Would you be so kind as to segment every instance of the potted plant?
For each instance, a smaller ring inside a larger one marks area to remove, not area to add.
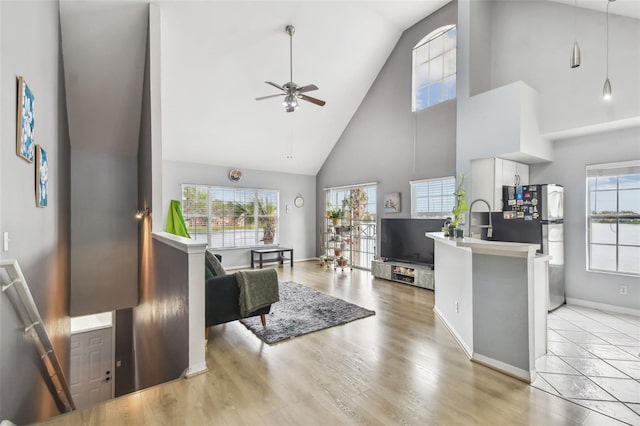
[[[340,220],[342,211],[340,208],[338,208],[330,210],[330,214],[329,216],[332,220],[334,226],[338,226],[340,224]]]
[[[465,198],[466,191],[463,186],[464,184],[464,174],[461,174],[456,191],[454,194],[455,198],[455,204],[452,210],[453,215],[453,219],[449,225],[449,236],[452,238],[457,237],[459,238],[463,236],[463,230],[458,228],[459,223],[463,212],[468,210],[467,204]]]

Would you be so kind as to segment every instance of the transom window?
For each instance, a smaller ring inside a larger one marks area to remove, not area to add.
[[[456,183],[454,176],[440,178],[419,180],[410,182],[411,188],[411,218],[446,218],[452,216],[452,210],[455,204],[455,195],[454,195]]]
[[[428,107],[456,97],[456,43],[457,31],[455,25],[449,25],[435,30],[420,41],[413,49],[412,111],[418,111]]]
[[[640,160],[627,162],[586,166],[588,200],[587,205],[587,214],[588,256],[587,269],[591,271],[610,272],[636,275],[640,275]]]
[[[202,185],[182,184],[182,209],[188,231],[192,239],[207,242],[210,248],[227,248],[248,247],[273,244],[278,242],[279,198],[279,191],[269,190],[243,189]]]

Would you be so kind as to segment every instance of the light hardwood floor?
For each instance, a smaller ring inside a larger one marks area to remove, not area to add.
[[[58,417],[49,423],[57,425],[95,424],[100,425],[306,425],[310,424],[439,425],[598,425],[621,424],[612,419],[531,387],[526,384],[468,360],[440,320],[433,313],[434,295],[431,291],[373,278],[365,271],[334,271],[320,268],[316,262],[299,262],[292,268],[286,265],[277,269],[281,279],[295,281],[376,311],[376,315],[270,346],[262,342],[237,321],[211,328],[207,350],[208,373],[158,386],[78,412]]]

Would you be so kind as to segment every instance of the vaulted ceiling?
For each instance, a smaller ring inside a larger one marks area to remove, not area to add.
[[[254,169],[315,175],[348,124],[404,30],[440,8],[451,0],[395,1],[211,1],[176,0],[157,2],[161,10],[162,137],[164,159]],[[147,23],[146,0],[61,0],[61,21],[65,73],[72,145],[116,153],[135,154],[137,137]],[[264,81],[289,82],[289,38],[284,29],[289,23],[296,27],[293,43],[293,79],[299,85],[316,84],[320,89],[308,94],[328,102],[323,108],[303,101],[297,111],[286,114],[279,98],[256,101],[256,97],[278,93]],[[618,0],[611,8],[612,12],[640,18],[640,2],[636,0]],[[578,0],[579,7],[602,10],[607,2],[603,0]],[[574,0],[555,0],[572,5]]]

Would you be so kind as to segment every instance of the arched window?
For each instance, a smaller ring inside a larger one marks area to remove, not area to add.
[[[455,25],[449,25],[440,28],[430,33],[413,47],[413,58],[412,111],[417,111],[456,97],[456,38],[457,34]]]

